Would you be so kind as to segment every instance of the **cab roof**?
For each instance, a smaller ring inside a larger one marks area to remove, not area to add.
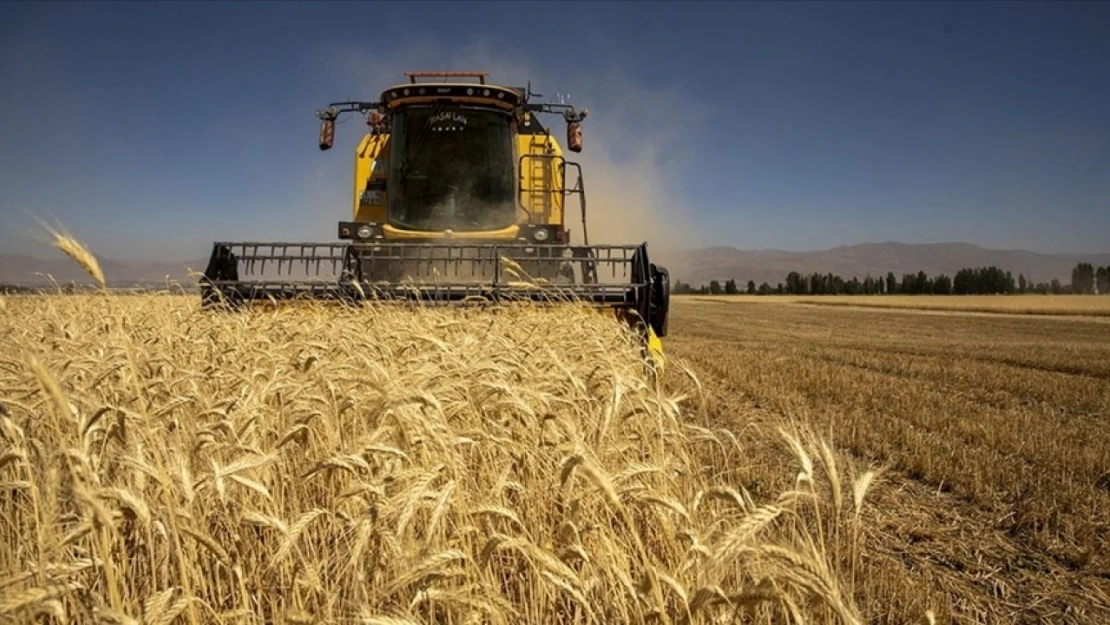
[[[489,73],[483,72],[404,72],[410,82],[395,85],[387,88],[381,94],[380,100],[389,110],[410,104],[421,104],[444,100],[487,105],[508,110],[514,109],[525,103],[527,89],[488,84],[485,80]],[[478,83],[473,82],[451,81],[450,78],[478,78]],[[443,79],[439,82],[418,82],[416,78],[434,78]]]

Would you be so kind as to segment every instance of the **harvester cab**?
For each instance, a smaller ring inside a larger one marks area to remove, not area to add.
[[[490,84],[483,72],[407,72],[407,81],[385,89],[376,102],[337,102],[320,111],[319,149],[326,151],[334,146],[337,119],[352,112],[365,117],[368,130],[355,148],[351,220],[338,221],[337,242],[216,242],[201,283],[203,305],[236,307],[251,301],[303,298],[351,301],[398,300],[440,304],[486,301],[578,302],[608,310],[639,329],[657,362],[661,357],[660,338],[666,336],[670,285],[667,269],[649,262],[646,243],[627,245],[589,244],[585,188],[581,165],[567,160],[558,141],[537,117],[543,113],[561,114],[566,124],[566,148],[575,153],[583,149],[582,123],[588,112],[564,103],[537,102],[531,89]],[[568,228],[568,201],[577,199],[581,233]]]

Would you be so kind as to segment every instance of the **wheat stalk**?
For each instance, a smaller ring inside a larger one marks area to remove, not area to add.
[[[838,515],[816,516],[802,497],[754,496],[734,478],[742,443],[726,431],[707,427],[705,390],[691,371],[669,380],[650,376],[633,329],[584,307],[457,310],[372,305],[348,309],[301,303],[220,315],[203,312],[194,298],[166,293],[140,297],[105,294],[8,298],[0,332],[8,351],[0,359],[0,482],[23,485],[18,494],[0,499],[0,571],[7,613],[62,609],[72,620],[93,620],[93,611],[152,622],[549,622],[553,615],[569,622],[711,622],[731,609],[746,609],[756,622],[771,622],[765,603],[819,622],[830,608],[845,622],[858,617],[824,555],[816,522],[838,523]],[[790,439],[806,482],[817,482],[812,457],[835,474],[833,450]],[[866,475],[853,490],[854,518],[858,526]]]

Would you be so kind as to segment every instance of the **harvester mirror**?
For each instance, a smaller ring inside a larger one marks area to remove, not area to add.
[[[585,119],[588,114],[588,110],[584,109],[576,114],[571,110],[564,114],[567,124],[567,145],[569,150],[576,153],[582,151],[583,138],[581,127],[581,121]]]
[[[321,123],[319,141],[319,147],[321,151],[325,151],[333,147],[334,142],[335,124],[335,120],[330,118],[324,118]]]
[[[582,142],[583,140],[581,126],[580,122],[574,121],[575,122],[568,121],[567,126],[567,144],[570,151],[578,153],[582,151]]]

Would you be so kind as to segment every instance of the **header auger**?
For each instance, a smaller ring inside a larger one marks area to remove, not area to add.
[[[368,129],[355,148],[352,219],[338,222],[338,242],[216,242],[201,284],[203,305],[236,307],[257,300],[317,299],[353,302],[370,300],[415,301],[430,304],[525,301],[545,304],[582,303],[608,310],[642,332],[646,347],[661,365],[661,338],[666,335],[670,284],[667,270],[650,262],[646,245],[590,245],[587,234],[585,186],[580,165],[565,159],[560,144],[536,117],[540,113],[560,113],[566,124],[566,146],[572,153],[583,150],[582,123],[588,112],[566,104],[533,102],[531,89],[490,84],[483,72],[406,72],[407,82],[388,87],[375,102],[334,102],[320,112],[319,150],[326,151],[334,146],[336,122],[345,113],[364,115]],[[581,221],[581,243],[575,243],[567,223],[567,198],[577,197]]]

